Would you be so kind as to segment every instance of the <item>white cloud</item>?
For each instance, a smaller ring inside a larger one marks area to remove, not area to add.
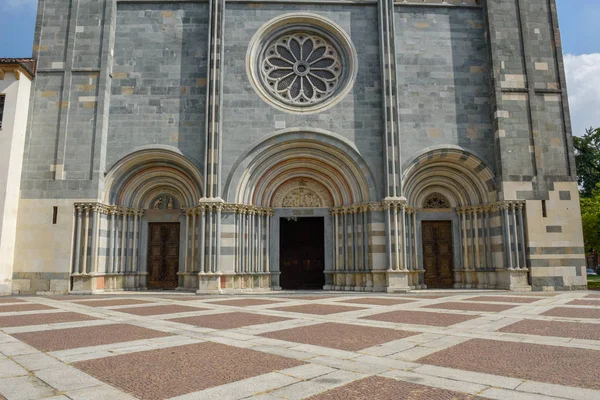
[[[600,53],[577,55],[565,54],[565,65],[572,123],[574,135],[580,136],[585,133],[585,129],[591,126],[595,128],[600,127]]]

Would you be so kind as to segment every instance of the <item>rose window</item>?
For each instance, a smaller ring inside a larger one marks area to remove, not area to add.
[[[336,48],[327,40],[317,35],[302,33],[294,33],[279,37],[266,48],[262,64],[262,77],[268,90],[281,101],[288,104],[298,106],[308,106],[317,104],[329,98],[336,90],[340,84],[342,73],[342,65]]]

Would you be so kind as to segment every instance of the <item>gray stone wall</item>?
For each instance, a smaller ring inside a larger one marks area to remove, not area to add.
[[[383,148],[381,94],[381,76],[377,9],[375,5],[341,5],[253,4],[232,2],[227,4],[225,15],[225,33],[224,42],[226,58],[223,63],[223,128],[224,134],[222,174],[224,181],[229,176],[232,166],[245,150],[265,136],[282,128],[316,128],[325,129],[347,138],[354,143],[375,176],[383,176],[382,154]],[[358,73],[356,81],[352,89],[340,103],[325,111],[317,114],[303,115],[293,114],[278,110],[261,99],[251,85],[246,70],[245,61],[249,43],[256,31],[268,21],[280,15],[294,12],[311,12],[332,20],[342,27],[351,38],[358,53]],[[384,181],[379,181],[376,193],[382,198]]]
[[[438,145],[458,145],[478,155],[495,172],[495,162],[493,134],[490,116],[489,83],[489,65],[486,52],[486,41],[483,9],[477,8],[459,9],[455,8],[411,7],[402,6],[395,9],[396,52],[398,75],[398,89],[400,105],[400,129],[403,161],[407,161],[423,150]]]
[[[208,3],[171,3],[153,4],[121,3],[117,10],[113,73],[110,107],[110,121],[108,138],[107,167],[141,146],[150,145],[169,145],[177,148],[201,169],[204,158],[206,82],[208,31]]]

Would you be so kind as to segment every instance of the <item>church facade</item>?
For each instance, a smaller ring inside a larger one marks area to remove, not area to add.
[[[39,64],[32,88],[10,285],[13,293],[90,293],[119,290],[174,289],[211,293],[300,289],[395,292],[433,288],[536,290],[586,289],[585,261],[564,69],[554,0],[306,0],[196,0],[192,1],[40,0],[33,53]]]

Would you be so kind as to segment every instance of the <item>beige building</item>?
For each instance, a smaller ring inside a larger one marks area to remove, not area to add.
[[[15,235],[16,231],[21,177],[31,86],[35,70],[35,61],[31,59],[0,59],[0,295],[11,293],[11,287],[15,249]]]

